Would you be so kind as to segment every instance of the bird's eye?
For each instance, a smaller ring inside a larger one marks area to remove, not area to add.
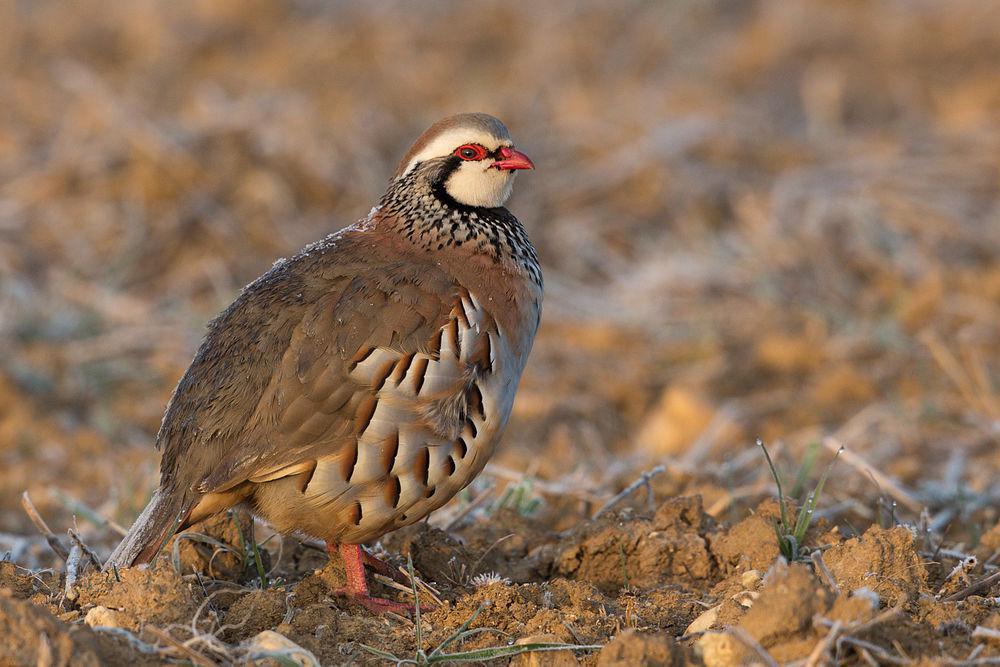
[[[469,144],[458,147],[453,154],[464,160],[481,160],[487,156],[487,152],[485,148],[477,144]]]

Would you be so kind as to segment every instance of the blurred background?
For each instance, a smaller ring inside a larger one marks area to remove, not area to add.
[[[484,479],[500,485],[529,478],[543,499],[569,492],[600,502],[653,465],[667,465],[655,482],[664,493],[703,493],[708,510],[721,518],[737,517],[772,488],[754,437],[765,438],[782,468],[793,469],[819,442],[821,462],[841,443],[899,486],[890,490],[854,458],[836,465],[822,507],[856,521],[873,520],[882,498],[909,516],[929,505],[938,530],[954,522],[956,535],[996,521],[1000,492],[1000,4],[989,0],[757,0],[642,2],[349,2],[231,0],[103,2],[0,2],[0,550],[29,561],[34,530],[18,505],[25,488],[59,533],[77,517],[92,543],[109,549],[115,537],[90,525],[104,517],[129,524],[156,484],[158,456],[151,446],[164,407],[209,320],[276,259],[367,214],[411,141],[446,113],[481,110],[501,117],[538,169],[519,178],[509,206],[528,228],[543,261],[547,292],[542,326],[503,447]]]

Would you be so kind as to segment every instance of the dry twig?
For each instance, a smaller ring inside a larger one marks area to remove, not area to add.
[[[917,513],[922,509],[923,505],[912,493],[891,477],[880,471],[859,455],[843,447],[839,439],[831,436],[823,439],[824,447],[833,452],[840,452],[841,460],[855,469],[869,473],[879,486],[884,489],[894,498],[910,510]]]
[[[886,663],[903,665],[912,664],[910,660],[900,657],[877,645],[851,636],[843,635],[837,641],[838,649],[841,644],[846,644],[875,655],[878,659],[874,664]]]
[[[72,542],[80,547],[83,552],[88,558],[92,565],[99,570],[101,569],[102,565],[100,558],[90,547],[85,544],[77,533],[72,529],[68,529],[67,532]]]
[[[754,638],[745,630],[738,626],[731,626],[726,631],[732,636],[756,653],[763,663],[769,667],[779,667],[775,660],[758,641]]]
[[[165,631],[152,625],[147,625],[144,629],[151,634],[171,647],[184,656],[191,660],[192,663],[200,667],[215,667],[216,663],[178,640]]]
[[[78,596],[75,586],[78,579],[81,558],[83,551],[79,544],[72,544],[65,563],[65,583],[64,590],[66,599],[74,602]]]
[[[982,626],[977,626],[973,631],[971,635],[972,638],[982,638],[994,641],[1000,641],[1000,630],[989,628]]]
[[[944,602],[950,602],[962,600],[990,585],[997,581],[1000,581],[1000,570],[963,589],[943,599]]]
[[[652,478],[664,472],[666,469],[664,465],[659,465],[641,474],[639,478],[609,500],[597,510],[591,518],[595,520],[627,497],[637,489],[643,486],[647,487],[648,498],[651,499],[653,495],[649,483]]]
[[[444,527],[445,532],[450,532],[457,526],[472,512],[479,507],[483,505],[486,500],[492,495],[496,487],[491,485],[472,500],[453,517]]]
[[[31,500],[27,491],[23,491],[21,498],[21,505],[25,512],[36,528],[45,538],[50,547],[62,560],[66,561],[69,557],[69,553],[61,543],[58,538],[51,530],[38,511]]]
[[[817,643],[813,650],[808,657],[804,667],[816,667],[821,664],[839,636],[843,626],[842,621],[836,621],[830,629],[824,639]]]
[[[829,587],[835,595],[839,595],[840,591],[839,587],[825,563],[823,559],[822,553],[820,550],[816,550],[811,553],[810,557],[816,569],[824,579]]]

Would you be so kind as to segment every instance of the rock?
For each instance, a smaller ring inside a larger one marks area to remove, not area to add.
[[[120,612],[104,606],[96,606],[88,611],[84,619],[85,623],[90,627],[103,627],[122,628],[127,627],[127,623],[121,616]]]
[[[756,588],[763,578],[762,573],[758,570],[748,570],[740,575],[740,584],[746,589],[751,590]]]
[[[745,665],[749,656],[749,650],[744,644],[728,633],[724,632],[708,632],[697,641],[697,649],[700,654],[705,667],[735,667]]]
[[[319,667],[320,663],[314,654],[275,631],[267,630],[256,634],[247,644],[247,661],[256,665],[286,665],[290,663],[304,667]]]
[[[630,629],[621,633],[601,650],[597,659],[597,667],[628,667],[634,665],[640,665],[652,667],[666,667],[685,664],[683,652],[671,636],[665,633],[638,633]]]
[[[511,667],[574,667],[580,664],[571,650],[548,650],[546,651],[533,651],[516,655],[510,662]],[[533,635],[516,640],[516,645],[521,645],[541,643],[564,643],[560,638],[554,635]]]
[[[692,634],[709,630],[718,620],[719,612],[721,605],[718,605],[705,611],[696,618],[685,630],[685,634]]]

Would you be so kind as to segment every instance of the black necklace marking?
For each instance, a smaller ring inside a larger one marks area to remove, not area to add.
[[[381,210],[396,217],[400,221],[401,231],[406,238],[427,251],[443,250],[448,247],[471,247],[473,252],[489,256],[496,263],[510,262],[523,268],[537,285],[542,286],[542,278],[536,253],[521,223],[504,207],[475,207],[456,201],[446,190],[444,184],[451,173],[462,163],[455,155],[444,159],[418,165],[408,173],[391,184],[380,201]]]

